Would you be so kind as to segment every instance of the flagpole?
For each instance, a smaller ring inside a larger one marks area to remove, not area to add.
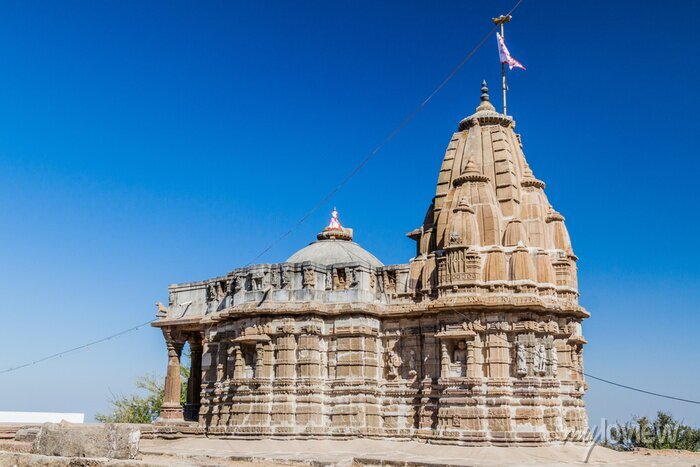
[[[502,79],[502,87],[503,109],[503,115],[507,117],[507,87],[506,74],[505,63],[501,63]],[[512,16],[510,15],[502,15],[497,18],[493,18],[492,20],[495,24],[500,26],[501,37],[504,39],[504,25],[511,20]]]

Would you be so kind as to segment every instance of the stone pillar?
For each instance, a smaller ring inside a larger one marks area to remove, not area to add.
[[[227,350],[230,344],[227,341],[224,336],[222,336],[219,343],[218,348],[217,362],[216,373],[216,381],[220,382],[224,381],[227,377]]]
[[[195,333],[189,340],[191,365],[187,388],[187,402],[185,406],[185,411],[184,415],[186,420],[197,421],[201,403],[200,398],[202,375],[202,337],[200,333]]]
[[[451,375],[451,369],[450,367],[451,361],[446,343],[442,342],[441,345],[441,378],[449,378]]]
[[[474,355],[474,364],[472,368],[472,374],[471,376],[479,378],[484,378],[484,359],[483,348],[484,344],[480,335],[477,333],[472,344]]]
[[[160,413],[160,420],[173,422],[184,421],[183,413],[183,409],[180,403],[180,393],[181,389],[180,376],[180,358],[184,342],[177,340],[168,329],[163,331],[168,351],[168,363],[166,376],[163,402]]]
[[[255,365],[254,376],[256,379],[260,379],[264,378],[264,368],[265,370],[264,361],[264,350],[262,342],[257,342],[255,348]]]
[[[476,361],[475,356],[474,341],[466,341],[467,349],[466,376],[472,378],[477,376],[475,371],[476,369]]]
[[[237,380],[243,378],[244,374],[244,361],[243,357],[242,350],[239,344],[236,344],[234,348],[234,369],[233,378]]]
[[[299,352],[299,361],[298,359],[299,375],[302,378],[319,378],[321,375],[321,360],[319,335],[315,334],[304,334],[299,337],[299,342],[298,346]]]
[[[497,380],[507,380],[510,375],[510,367],[509,344],[506,333],[497,331],[487,334],[487,362],[489,369],[489,378]]]
[[[296,377],[296,369],[297,361],[296,354],[297,346],[295,334],[283,334],[277,338],[276,378],[289,379]]]
[[[243,364],[236,359],[239,358],[240,351],[240,347],[237,343],[232,343],[227,346],[227,357],[226,355],[227,363],[226,367],[227,369],[225,379],[229,380],[243,377],[242,376],[242,372]]]

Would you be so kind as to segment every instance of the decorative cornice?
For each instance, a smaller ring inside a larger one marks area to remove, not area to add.
[[[526,178],[522,180],[521,185],[523,187],[533,187],[541,189],[544,189],[546,185],[544,182],[538,179],[532,178]]]
[[[507,127],[514,126],[514,120],[510,117],[504,116],[495,111],[481,111],[461,120],[458,126],[458,131],[464,131],[476,125],[500,125],[507,128]]]
[[[351,241],[353,237],[352,234],[352,229],[342,228],[337,229],[328,227],[321,232],[317,235],[317,240],[342,240]]]
[[[480,103],[476,109],[476,113],[464,119],[460,122],[458,127],[459,131],[463,131],[473,126],[478,125],[500,124],[506,127],[510,126],[513,122],[512,119],[497,112],[492,104],[491,104],[486,81],[482,81]]]

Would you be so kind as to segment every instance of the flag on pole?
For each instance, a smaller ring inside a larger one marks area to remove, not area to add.
[[[501,63],[505,63],[509,65],[509,69],[517,68],[526,69],[521,63],[511,56],[502,36],[497,31],[497,37],[499,52],[500,59]]]

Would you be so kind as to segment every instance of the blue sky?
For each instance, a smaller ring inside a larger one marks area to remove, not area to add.
[[[0,306],[4,332],[0,370],[117,332],[154,317],[156,300],[166,301],[168,283],[205,279],[246,264],[312,207],[426,98],[490,27],[489,19],[508,10],[513,2],[488,2],[182,2],[5,2],[0,20]],[[593,316],[584,323],[586,371],[595,375],[685,398],[699,399],[699,352],[700,254],[693,241],[700,237],[697,202],[699,92],[697,88],[699,33],[692,21],[700,12],[697,2],[569,2],[525,0],[505,33],[512,54],[529,69],[511,73],[509,103],[535,176],[547,182],[547,193],[555,208],[565,215],[579,260],[581,300]],[[259,261],[281,261],[314,238],[335,203],[345,224],[355,229],[356,240],[387,264],[404,262],[413,254],[413,243],[403,235],[418,226],[431,199],[444,150],[459,120],[475,110],[482,78],[490,81],[495,104],[500,70],[494,37],[396,138],[331,201]],[[131,392],[137,375],[165,371],[166,355],[162,337],[155,329],[145,329],[62,358],[0,376],[0,409],[94,412],[107,410],[109,393]],[[592,423],[667,410],[691,423],[700,424],[700,407],[651,397],[591,381],[587,400]]]

